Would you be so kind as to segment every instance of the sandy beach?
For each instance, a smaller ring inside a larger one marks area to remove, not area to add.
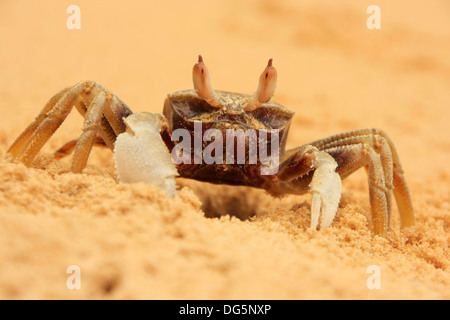
[[[376,0],[381,12],[381,30],[367,28],[369,1],[234,1],[86,1],[0,1],[0,108],[2,116],[0,130],[0,299],[450,299],[450,2],[443,0],[421,2]],[[95,147],[82,175],[70,173],[71,157],[54,160],[51,154],[69,140],[80,136],[83,118],[74,110],[29,167],[12,162],[7,149],[57,91],[83,80],[95,80],[119,96],[133,111],[161,112],[167,93],[192,88],[192,67],[201,53],[210,71],[214,88],[236,92],[253,93],[269,57],[278,71],[278,87],[273,99],[295,112],[286,146],[290,148],[341,132],[370,127],[382,128],[396,144],[410,189],[417,225],[401,229],[398,211],[394,204],[391,227],[386,238],[372,235],[367,175],[363,168],[343,181],[343,192],[335,220],[329,229],[310,230],[311,200],[310,194],[274,198],[260,189],[215,185],[177,178],[178,191],[174,199],[152,185],[126,184],[117,182],[112,150]],[[81,13],[80,30],[67,28],[67,6],[77,4]],[[77,266],[81,272],[81,289],[68,289],[68,266]],[[370,288],[373,266],[379,270],[381,288]]]

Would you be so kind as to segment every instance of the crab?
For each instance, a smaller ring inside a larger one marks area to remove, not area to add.
[[[386,236],[390,226],[393,192],[398,208],[402,227],[415,225],[412,202],[397,151],[392,141],[384,131],[374,128],[363,129],[342,133],[308,143],[285,151],[286,140],[294,113],[278,103],[271,100],[276,88],[277,72],[270,59],[260,77],[256,93],[250,95],[214,90],[212,86],[210,74],[201,56],[193,68],[194,89],[180,91],[167,95],[162,113],[133,113],[129,107],[113,93],[94,81],[84,81],[63,89],[51,98],[36,118],[15,141],[8,150],[15,162],[21,162],[29,166],[39,151],[63,122],[74,105],[84,118],[83,131],[79,138],[68,142],[55,153],[55,158],[60,158],[74,152],[70,171],[80,174],[85,167],[93,145],[106,146],[113,150],[118,180],[125,183],[144,182],[154,184],[165,190],[172,197],[176,191],[175,177],[189,178],[217,184],[240,185],[264,189],[274,196],[311,193],[311,229],[324,228],[331,226],[337,211],[342,189],[341,181],[363,166],[367,172],[371,211],[372,229],[375,235]],[[233,133],[257,130],[255,135],[235,135],[226,145],[217,144],[222,136],[228,138],[230,129]],[[251,150],[265,149],[278,155],[269,159],[259,154],[251,154]],[[233,152],[238,152],[239,143],[245,147],[240,161],[234,162]],[[209,159],[200,157],[208,151]],[[178,135],[180,129],[188,135]]]

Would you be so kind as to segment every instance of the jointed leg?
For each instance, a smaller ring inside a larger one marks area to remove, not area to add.
[[[106,103],[105,96],[105,92],[100,92],[99,94],[93,101],[88,108],[85,117],[82,130],[84,130],[77,142],[74,153],[72,163],[71,171],[75,173],[80,173],[85,167],[95,139],[98,133],[101,122],[103,115],[103,110]]]
[[[78,139],[75,139],[71,140],[66,143],[61,147],[53,154],[53,158],[57,160],[61,159],[71,154],[74,150],[78,141]],[[93,145],[96,146],[103,147],[107,147],[107,146],[103,139],[99,136],[97,136],[94,141]]]
[[[363,129],[340,134],[321,140],[316,141],[311,144],[317,147],[321,150],[326,150],[333,147],[350,145],[357,143],[367,143],[380,155],[380,159],[382,164],[385,177],[386,187],[393,190],[394,195],[400,215],[402,227],[413,226],[415,222],[412,202],[396,148],[389,136],[381,130],[373,128]],[[343,179],[355,170],[348,170],[344,173],[339,171],[343,169],[337,168]],[[388,203],[388,207],[391,207],[390,193],[387,197]]]
[[[88,108],[94,97],[102,90],[105,94],[105,98],[106,102],[103,108],[103,115],[100,128],[99,133],[106,145],[112,150],[114,149],[114,143],[118,135],[126,130],[126,126],[123,119],[133,113],[131,109],[116,96],[114,95],[105,88],[99,84],[93,82],[93,85],[87,89],[87,93],[91,96],[89,100],[84,99],[83,103],[76,104],[76,106],[81,115],[84,117],[88,111]]]
[[[338,165],[331,155],[325,152],[319,150],[315,147],[308,145],[300,147],[286,159],[281,164],[279,170],[274,179],[269,182],[272,186],[268,191],[273,194],[288,193],[301,194],[309,191],[312,195],[311,214],[311,227],[315,229],[318,225],[320,212],[322,213],[322,218],[321,227],[327,227],[331,225],[337,210],[341,194],[341,178],[335,171]]]
[[[83,126],[83,132],[77,142],[74,153],[71,171],[75,173],[80,173],[84,169],[98,133],[101,135],[103,140],[110,148],[113,147],[117,136],[126,130],[126,126],[123,119],[132,113],[130,109],[114,95],[101,91],[97,97],[93,100],[87,109]]]
[[[347,137],[334,141],[329,142],[326,144],[321,146],[325,152],[332,153],[340,150],[338,149],[347,148],[354,145],[362,144],[366,145],[364,153],[369,160],[369,164],[366,164],[366,168],[370,170],[369,166],[376,164],[381,167],[381,174],[384,175],[384,179],[382,187],[385,191],[387,220],[387,226],[389,226],[392,209],[392,195],[391,191],[393,188],[393,162],[391,150],[383,137],[376,135],[362,135]],[[355,155],[347,155],[344,157],[336,155],[336,160],[339,165],[337,170],[343,179],[362,166],[360,162],[364,159],[360,159],[359,154]],[[369,175],[369,191],[371,187],[370,172]],[[376,151],[379,155],[379,157],[377,156]],[[375,206],[371,208],[374,210]]]
[[[24,144],[23,148],[16,157],[16,161],[22,162],[28,166],[42,147],[59,127],[70,112],[73,106],[79,99],[86,87],[81,83],[71,88],[66,91],[50,110],[45,110],[40,114],[35,122],[39,123],[37,127],[33,130],[26,129],[33,133],[25,144],[23,140],[17,144]],[[22,136],[28,135],[25,132]]]
[[[344,174],[357,169],[363,166],[367,167],[369,189],[369,193],[371,208],[373,229],[375,234],[385,236],[389,226],[390,208],[390,191],[386,186],[382,163],[379,156],[369,144],[356,144],[342,147],[337,147],[329,149],[325,151],[335,159]]]
[[[311,167],[312,163],[310,158],[311,152],[315,149],[332,156],[337,163],[336,171],[343,179],[361,167],[366,167],[368,175],[369,191],[372,213],[374,234],[385,235],[389,225],[392,205],[392,199],[391,190],[393,189],[401,218],[402,226],[414,225],[414,217],[411,200],[396,149],[389,137],[382,131],[375,129],[364,129],[337,135],[286,151],[284,160],[277,175],[279,182],[274,184],[274,190],[280,193],[305,193],[313,184],[315,171]],[[312,225],[317,216],[313,211],[316,206],[313,194],[312,215]]]
[[[24,147],[30,138],[43,121],[47,116],[47,114],[70,88],[71,87],[67,87],[56,94],[50,99],[41,111],[39,115],[35,119],[22,133],[14,142],[7,151],[15,157],[17,157],[22,151]]]
[[[119,99],[102,86],[92,81],[86,81],[65,89],[52,97],[35,120],[19,137],[10,148],[9,152],[13,155],[16,161],[29,165],[42,147],[59,127],[73,108],[74,105],[85,118],[82,134],[76,143],[72,167],[72,172],[81,172],[85,166],[92,147],[99,135],[105,144],[112,150],[117,136],[126,129],[123,118],[131,114],[131,110]],[[74,142],[68,142],[57,155],[61,156],[73,149]]]

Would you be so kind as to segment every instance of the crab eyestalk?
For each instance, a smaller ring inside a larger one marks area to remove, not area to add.
[[[194,65],[193,70],[193,80],[194,88],[198,96],[203,99],[209,104],[214,107],[221,107],[221,100],[219,96],[212,87],[210,74],[205,64],[204,63],[201,55],[199,55],[198,62]]]
[[[250,111],[254,110],[264,103],[268,102],[274,94],[276,88],[277,80],[277,73],[276,69],[272,65],[273,59],[270,59],[267,66],[262,73],[260,77],[258,87],[256,93],[252,96],[247,99],[247,103],[244,109],[246,111]]]

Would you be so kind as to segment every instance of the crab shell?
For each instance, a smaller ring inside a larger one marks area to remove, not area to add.
[[[279,159],[283,159],[286,142],[292,118],[294,113],[278,103],[273,101],[268,102],[251,111],[244,111],[245,105],[250,96],[242,94],[223,91],[216,91],[221,99],[223,105],[219,108],[213,107],[204,100],[198,97],[195,90],[185,90],[169,94],[164,104],[163,113],[167,121],[169,131],[172,132],[178,129],[187,129],[191,136],[191,160],[194,156],[194,122],[201,122],[202,132],[202,137],[207,129],[220,129],[225,140],[227,129],[242,129],[244,132],[249,129],[262,130],[267,130],[267,152],[271,153],[271,129],[278,129],[278,135]],[[245,152],[246,163],[229,165],[224,163],[208,165],[202,164],[183,164],[178,166],[178,170],[181,176],[216,183],[223,183],[237,185],[246,185],[247,180],[257,178],[258,174],[253,175],[250,171],[259,171],[260,162],[258,158],[258,164],[248,164],[249,150],[248,139],[246,139]],[[222,154],[226,154],[226,143]],[[209,143],[203,143],[203,150]],[[256,142],[259,146],[259,134]],[[234,153],[236,154],[236,143]]]

